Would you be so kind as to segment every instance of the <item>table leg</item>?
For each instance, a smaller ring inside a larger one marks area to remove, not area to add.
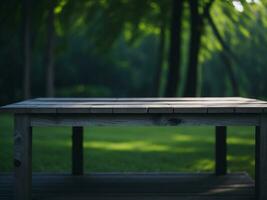
[[[82,175],[83,173],[83,127],[72,127],[72,174],[75,175]]]
[[[227,128],[224,126],[216,126],[216,133],[215,152],[215,160],[216,158],[215,165],[215,171],[216,175],[225,175],[227,172],[227,145],[226,141],[227,133]]]
[[[267,189],[266,191],[267,185],[267,172],[266,174],[267,166],[267,115],[262,115],[260,121],[260,126],[256,128],[256,154],[255,161],[256,159],[255,167],[256,171],[255,172],[255,183],[256,199],[259,200],[266,200],[267,198]]]
[[[255,131],[255,188],[256,200],[260,199],[259,198],[259,173],[260,167],[259,169],[260,163],[260,158],[259,160],[260,152],[260,127],[258,126],[256,126]]]
[[[19,115],[15,115],[14,139],[14,156],[15,178],[15,189],[14,193],[15,197],[15,200],[31,200],[32,176],[31,158],[32,154],[32,128],[30,125],[30,121],[29,116],[25,115],[21,115],[17,114]]]

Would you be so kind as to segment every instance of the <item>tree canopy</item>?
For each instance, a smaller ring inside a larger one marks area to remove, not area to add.
[[[3,0],[0,6],[0,24],[1,28],[0,39],[0,56],[2,73],[0,75],[0,89],[1,93],[0,104],[25,98],[41,96],[114,96],[119,97],[136,96],[247,96],[265,98],[267,91],[266,71],[267,19],[266,0],[169,0],[75,0],[37,1],[29,0],[18,1],[12,0]]]

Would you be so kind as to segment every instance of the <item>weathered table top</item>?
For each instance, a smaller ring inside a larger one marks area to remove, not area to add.
[[[215,97],[209,98],[204,98],[37,98],[16,103],[1,107],[0,111],[4,112],[19,113],[91,113],[157,113],[267,113],[267,102],[259,100],[239,97]]]

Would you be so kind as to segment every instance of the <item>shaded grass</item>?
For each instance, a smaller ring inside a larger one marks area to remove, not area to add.
[[[188,172],[213,171],[214,167],[214,127],[86,127],[84,144],[85,170],[97,172],[132,171],[171,171]],[[71,167],[71,128],[62,127],[42,128],[38,127],[33,129],[33,171],[70,171]],[[230,127],[228,130],[228,159],[229,171],[246,171],[254,177],[254,127]],[[8,115],[0,115],[0,171],[12,171],[12,141],[13,125],[12,116]]]

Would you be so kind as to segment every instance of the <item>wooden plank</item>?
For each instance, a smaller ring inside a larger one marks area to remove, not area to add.
[[[170,105],[150,105],[148,108],[148,113],[160,114],[169,113],[173,113],[174,111],[173,107]]]
[[[259,170],[256,177],[257,177],[256,183],[257,187],[257,194],[258,200],[266,200],[267,198],[267,189],[266,191],[267,185],[267,175],[266,171],[267,167],[267,115],[265,114],[264,113],[261,117],[259,134],[260,140],[259,138],[260,141],[257,140],[257,148],[259,152],[259,155],[257,164],[256,169],[258,169]]]
[[[94,105],[90,107],[90,113],[130,113],[134,114],[141,113],[147,113],[147,107],[149,106],[143,105],[138,105],[134,104],[130,105],[126,104],[128,105],[122,104],[124,105],[118,104],[113,104],[111,105]]]
[[[113,109],[108,106],[103,106],[99,107],[95,106],[92,106],[90,109],[90,113],[95,113],[106,114],[113,113]]]
[[[88,104],[89,105],[98,104],[109,105],[116,104],[120,105],[141,104],[158,105],[163,104],[184,105],[182,104],[191,105],[207,106],[220,107],[230,107],[237,106],[242,108],[243,107],[261,107],[265,108],[267,103],[266,102],[258,101],[225,101],[224,98],[215,101],[211,100],[208,101],[203,99],[197,100],[197,98],[193,100],[186,100],[186,98],[178,99],[172,98],[174,99],[169,99],[163,100],[155,98],[156,99],[148,100],[142,100],[142,98],[138,98],[138,99],[133,98],[128,100],[108,100],[104,99],[100,100],[95,100],[91,98],[89,98],[82,101],[78,100],[68,101],[64,99],[61,99],[53,101],[48,101],[50,100],[44,101],[38,101],[34,100],[24,101],[12,104],[10,104],[14,107],[24,106],[43,105],[84,105]]]
[[[207,109],[208,111],[206,112],[211,113],[234,113],[234,108],[232,107],[227,107],[227,105],[223,105],[225,106],[218,107],[208,106]]]
[[[146,180],[150,180],[162,182],[176,182],[180,184],[184,183],[187,181],[194,181],[194,179],[198,179],[208,182],[206,183],[212,185],[215,184],[220,184],[222,187],[230,185],[248,185],[246,184],[254,185],[254,181],[249,176],[246,172],[238,172],[226,174],[225,176],[217,176],[212,173],[208,172],[194,173],[188,173],[166,172],[98,172],[88,173],[83,176],[79,177],[79,176],[76,177],[66,172],[59,172],[55,173],[49,172],[34,172],[33,175],[34,178],[33,181],[43,182],[41,181],[47,182],[52,179],[78,180],[83,179],[88,179],[88,181],[92,181],[109,182],[115,181],[119,182],[124,181],[129,182],[139,180],[146,182]],[[0,177],[10,177],[10,179],[0,179],[0,185],[11,184],[13,180],[11,173],[0,173]]]
[[[66,105],[61,104],[59,105],[51,105],[56,108],[56,113],[89,113],[90,111],[89,106],[87,105],[72,104]]]
[[[225,175],[227,172],[227,141],[226,143],[227,130],[225,126],[217,126],[216,129],[216,133],[215,152],[215,171],[216,175]]]
[[[170,173],[166,174],[156,173],[129,173],[118,174],[120,173],[103,174],[95,173],[82,176],[72,176],[68,174],[54,174],[38,173],[33,175],[33,198],[38,199],[110,199],[116,198],[123,199],[150,199],[154,198],[165,199],[191,199],[210,200],[219,199],[223,200],[236,199],[254,199],[254,183],[248,175],[239,173],[237,174],[230,174],[218,177],[209,173],[199,174],[188,174]],[[7,187],[0,187],[0,197],[10,197],[12,192],[12,176],[0,177],[6,181],[5,182]]]
[[[235,111],[237,113],[260,113],[264,112],[264,108],[262,108],[262,105],[259,105],[255,104],[257,105],[252,104],[254,105],[244,106],[236,106]]]
[[[197,106],[193,105],[184,105],[182,108],[179,104],[179,106],[175,105],[173,106],[174,112],[175,113],[206,113],[208,112],[206,107]]]
[[[14,193],[15,197],[15,200],[27,200],[31,199],[31,171],[32,137],[32,129],[30,125],[30,120],[29,116],[25,115],[15,115],[14,139],[14,155],[15,177],[15,189]]]
[[[129,108],[130,107],[123,105],[119,105],[121,106],[113,106],[112,111],[114,113],[131,113],[135,114],[140,113],[147,113],[148,111],[148,106],[144,105],[140,106],[140,105],[133,106],[133,105]]]
[[[267,106],[267,102],[253,99],[239,98],[42,98],[40,99],[34,99],[11,104],[0,108],[0,111],[19,113],[133,113],[131,114],[140,113],[158,113],[156,114],[165,113],[217,113],[259,113],[266,112]]]
[[[119,126],[132,125],[162,126],[194,125],[211,125],[215,126],[240,125],[252,125],[254,126],[259,125],[259,118],[257,114],[242,115],[232,114],[167,114],[67,114],[47,115],[44,114],[40,115],[31,115],[31,126],[86,126],[91,125],[106,126],[115,125]]]
[[[90,197],[90,200],[254,200],[254,198],[250,196],[244,196],[224,197],[220,197],[196,196],[189,196],[191,195],[185,196],[178,196],[172,195],[174,196],[160,195],[162,196],[150,194],[145,196],[143,195],[125,195],[127,196],[117,195],[112,194],[112,196],[96,196]],[[72,197],[67,197],[68,200],[88,200],[88,197],[79,197],[76,196]],[[65,197],[54,198],[52,195],[50,199],[49,197],[49,200],[64,200],[67,198]]]
[[[72,174],[75,175],[82,175],[83,173],[83,127],[72,127]]]
[[[224,99],[222,100],[226,101],[240,101],[244,102],[251,101],[259,101],[255,99],[254,99],[239,97],[169,97],[157,97],[147,98],[143,98],[137,97],[139,98],[39,98],[28,100],[26,101],[85,101],[89,99],[89,100],[96,101],[216,101]]]
[[[165,101],[182,102],[213,102],[215,103],[228,102],[253,103],[267,103],[264,101],[258,100],[256,99],[242,98],[228,97],[230,98],[224,97],[203,97],[183,98],[185,97],[177,98],[163,98],[158,97],[154,98],[51,98],[42,98],[42,100],[38,99],[34,99],[25,101],[23,101],[23,103],[32,102],[48,102],[46,101],[53,102],[77,102],[92,101],[119,102],[161,102]]]

